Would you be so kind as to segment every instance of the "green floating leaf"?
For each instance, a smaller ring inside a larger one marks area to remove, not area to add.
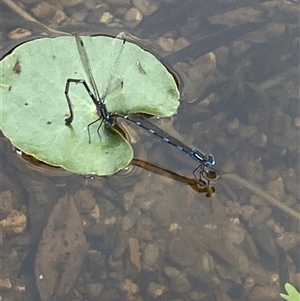
[[[286,300],[291,301],[299,301],[300,299],[300,294],[297,290],[292,284],[288,283],[285,284],[285,289],[288,294],[288,295],[281,293],[280,294],[281,297]]]
[[[64,92],[67,78],[82,79],[87,79],[78,52],[74,37],[59,37],[57,38],[44,38],[28,42],[18,47],[0,62],[0,88],[1,92],[0,115],[0,121],[1,129],[16,147],[40,160],[52,165],[59,166],[76,173],[88,174],[109,175],[125,167],[133,157],[133,151],[129,143],[114,129],[102,126],[100,130],[101,140],[97,132],[100,121],[90,127],[91,137],[91,144],[88,143],[88,136],[87,125],[98,118],[95,106],[82,84],[70,84],[70,96],[74,112],[74,119],[71,126],[66,126],[64,120],[69,113],[66,98]],[[123,81],[123,87],[121,85],[106,97],[105,101],[109,112],[128,113],[141,112],[161,116],[170,116],[174,114],[179,104],[179,93],[175,82],[172,76],[167,70],[153,55],[130,42],[125,42],[116,74],[119,83]],[[111,47],[113,38],[102,37],[82,37],[90,60],[94,77],[101,97],[105,90],[109,77],[111,61]]]

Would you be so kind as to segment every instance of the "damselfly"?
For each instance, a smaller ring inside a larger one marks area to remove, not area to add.
[[[194,169],[193,174],[196,180],[201,187],[208,185],[211,180],[215,180],[218,176],[218,171],[211,167],[215,165],[215,159],[213,154],[206,155],[202,152],[196,149],[187,146],[178,140],[171,136],[155,125],[148,120],[137,114],[133,114],[125,115],[113,114],[116,116],[124,118],[132,122],[148,131],[152,134],[158,137],[169,144],[174,146],[181,151],[185,153],[200,164]],[[203,179],[207,180],[207,184]],[[199,173],[199,175],[196,174]]]
[[[87,83],[84,79],[74,79],[68,78],[66,84],[65,89],[65,93],[69,109],[70,116],[64,120],[67,125],[71,124],[74,118],[74,114],[71,101],[69,95],[69,89],[70,83],[79,83],[83,84],[88,93],[95,105],[97,110],[98,118],[92,122],[87,126],[89,139],[89,143],[91,143],[90,126],[94,124],[99,121],[101,121],[97,129],[97,132],[100,138],[101,138],[99,131],[103,122],[112,126],[114,122],[114,116],[108,112],[106,107],[105,100],[106,96],[116,88],[115,84],[117,79],[119,85],[122,85],[121,79],[116,77],[116,71],[117,71],[121,55],[126,38],[125,33],[121,32],[116,37],[112,42],[110,49],[110,57],[109,61],[111,64],[108,69],[109,69],[108,74],[107,81],[105,85],[104,93],[100,96],[94,77],[93,77],[91,65],[84,44],[82,40],[79,36],[75,36],[77,46],[81,61],[89,82],[91,86],[93,91],[92,92]]]
[[[127,115],[123,115],[116,113],[111,113],[107,111],[105,100],[106,96],[116,88],[114,84],[116,79],[116,73],[120,60],[121,55],[126,39],[125,33],[120,32],[113,41],[110,48],[110,60],[111,65],[109,69],[108,76],[103,95],[100,96],[94,77],[93,77],[91,65],[82,39],[78,36],[75,37],[78,50],[83,66],[89,82],[92,88],[93,93],[84,79],[67,79],[65,90],[66,97],[70,113],[69,117],[65,119],[67,125],[71,124],[74,118],[74,114],[71,101],[69,95],[69,89],[70,83],[79,83],[83,84],[96,107],[98,118],[87,126],[89,139],[89,143],[91,143],[90,126],[99,121],[101,121],[97,129],[97,133],[101,139],[99,131],[103,123],[113,126],[116,117],[121,117],[126,119],[145,129],[154,135],[160,138],[164,141],[174,146],[181,151],[185,153],[198,162],[199,164],[193,172],[195,178],[200,187],[209,186],[209,182],[216,179],[219,173],[211,167],[215,165],[215,160],[212,154],[206,155],[197,149],[191,148],[185,145],[178,140],[172,137],[146,119],[134,114]],[[196,176],[198,172],[200,176]],[[118,85],[121,85],[120,80]]]

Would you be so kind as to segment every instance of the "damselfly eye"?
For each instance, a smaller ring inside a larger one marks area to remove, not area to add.
[[[211,164],[209,165],[211,166],[215,165],[215,159],[213,154],[209,154],[208,157],[207,161]]]

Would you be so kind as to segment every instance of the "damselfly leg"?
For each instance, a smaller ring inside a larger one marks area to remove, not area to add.
[[[67,125],[71,124],[74,118],[74,115],[71,101],[69,95],[69,91],[70,83],[74,83],[76,84],[80,83],[83,84],[89,95],[95,104],[96,105],[97,105],[97,101],[94,95],[90,89],[89,88],[85,80],[81,79],[72,79],[68,78],[66,84],[65,89],[65,93],[69,109],[70,116],[65,119],[65,121],[66,125]]]

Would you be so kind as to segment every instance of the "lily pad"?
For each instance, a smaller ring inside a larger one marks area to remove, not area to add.
[[[76,173],[87,174],[110,175],[123,168],[133,159],[133,151],[131,146],[113,127],[101,126],[99,133],[100,138],[97,132],[100,121],[90,126],[91,144],[89,140],[87,126],[98,118],[95,106],[93,102],[83,85],[71,83],[69,94],[74,112],[74,120],[70,126],[65,125],[65,118],[70,115],[64,91],[67,79],[84,79],[88,81],[80,58],[74,37],[56,37],[39,39],[22,44],[0,62],[0,88],[1,92],[0,115],[0,126],[5,136],[11,140],[12,144],[24,152],[33,156],[42,161],[52,165],[59,166]],[[124,114],[140,112],[160,116],[170,116],[175,113],[179,104],[179,93],[173,77],[161,63],[153,55],[130,42],[125,42],[115,76],[122,84],[105,98],[108,111]],[[84,42],[94,76],[99,92],[102,98],[110,75],[110,67],[113,63],[111,53],[113,39],[109,37],[86,37],[81,37]]]

